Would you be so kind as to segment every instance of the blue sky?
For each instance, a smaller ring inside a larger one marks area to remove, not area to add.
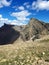
[[[0,28],[3,24],[4,26],[4,23],[16,25],[26,25],[30,20],[30,18],[36,18],[40,20],[45,22],[49,22],[49,0],[0,0]]]

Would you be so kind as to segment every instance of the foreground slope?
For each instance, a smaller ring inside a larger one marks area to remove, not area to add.
[[[15,44],[4,45],[0,46],[0,65],[49,65],[49,35],[47,39],[46,40],[46,36],[43,40],[34,41],[34,42],[30,40],[31,41],[26,41],[24,42],[19,39],[19,42],[18,40],[13,43]],[[20,43],[20,41],[21,41],[21,42]]]

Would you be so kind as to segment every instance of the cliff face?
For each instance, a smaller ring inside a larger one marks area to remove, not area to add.
[[[24,41],[30,40],[30,39],[34,40],[40,38],[40,36],[45,35],[49,35],[49,23],[45,23],[36,19],[32,18],[28,24],[23,26],[16,26],[5,24],[3,24],[5,25],[0,28],[0,44],[7,44],[12,43],[16,40],[20,38]]]

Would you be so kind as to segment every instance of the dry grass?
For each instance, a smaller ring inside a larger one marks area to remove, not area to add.
[[[35,65],[37,63],[38,65],[38,62],[36,61],[43,60],[44,60],[45,63],[45,61],[49,62],[49,42],[45,41],[47,42],[35,42],[37,41],[34,42],[30,41],[24,42],[20,40],[19,41],[15,41],[14,44],[12,44],[0,46],[0,65]],[[45,65],[45,64],[44,63],[44,65]]]

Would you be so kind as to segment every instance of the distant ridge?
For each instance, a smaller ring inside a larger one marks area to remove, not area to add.
[[[39,19],[31,18],[29,23],[27,25],[21,26],[16,26],[8,24],[3,24],[5,25],[1,27],[0,30],[0,38],[1,36],[0,40],[0,44],[7,44],[12,43],[18,39],[20,38],[21,39],[24,41],[32,40],[35,41],[33,40],[38,39],[45,35],[49,35],[49,23],[47,23],[37,20]]]

